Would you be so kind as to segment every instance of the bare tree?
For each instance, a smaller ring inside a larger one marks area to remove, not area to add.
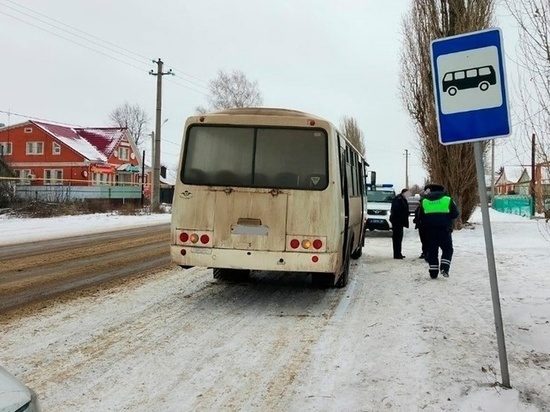
[[[363,132],[361,131],[355,118],[348,116],[344,116],[341,120],[340,124],[340,128],[342,132],[351,143],[365,156],[365,147],[363,139]]]
[[[410,115],[416,127],[423,162],[431,182],[443,184],[456,201],[460,211],[457,227],[461,227],[470,217],[478,203],[477,178],[473,145],[469,143],[445,146],[439,142],[433,86],[430,53],[430,42],[435,39],[483,29],[491,26],[494,10],[494,0],[416,0],[411,3],[411,7],[402,24],[404,37],[401,58],[400,92],[403,104]],[[487,150],[488,144],[483,145]]]
[[[234,70],[229,73],[219,69],[217,78],[209,82],[209,94],[207,98],[210,108],[205,108],[200,106],[195,109],[199,113],[203,113],[213,110],[220,110],[232,108],[255,107],[263,105],[263,99],[257,81],[249,81],[244,73],[238,70]]]
[[[116,108],[110,113],[109,118],[119,127],[127,128],[129,133],[138,148],[144,141],[148,123],[150,119],[146,111],[137,104],[130,105],[127,101],[124,104]]]
[[[520,123],[522,130],[516,149],[518,153],[529,153],[531,149],[530,145],[532,133],[536,135],[536,155],[537,161],[549,164],[550,160],[550,2],[546,0],[505,0],[506,5],[518,25],[519,32],[518,53],[518,63],[525,75],[521,76],[519,80],[518,94],[522,112],[519,117],[525,120]]]

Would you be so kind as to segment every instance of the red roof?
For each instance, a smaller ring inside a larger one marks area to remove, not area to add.
[[[32,120],[30,122],[34,124],[56,139],[59,140],[86,158],[92,160],[99,160],[106,161],[123,138],[127,128],[114,127],[98,128],[85,128],[40,122]]]

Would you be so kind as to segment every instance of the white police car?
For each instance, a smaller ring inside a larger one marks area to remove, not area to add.
[[[390,213],[392,201],[396,194],[392,184],[385,184],[378,186],[367,185],[367,217],[366,228],[369,230],[391,230]]]

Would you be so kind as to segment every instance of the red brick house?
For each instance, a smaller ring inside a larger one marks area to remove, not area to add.
[[[32,191],[35,195],[48,187],[50,192],[57,186],[57,193],[61,187],[71,187],[75,193],[79,187],[80,196],[69,196],[73,198],[113,198],[118,196],[117,190],[104,190],[109,187],[126,187],[118,192],[130,193],[128,188],[133,187],[132,191],[141,196],[141,161],[140,154],[126,128],[110,127],[97,128],[83,127],[75,127],[30,120],[29,121],[0,129],[0,156],[15,174],[18,192]],[[146,174],[145,182],[149,181]]]

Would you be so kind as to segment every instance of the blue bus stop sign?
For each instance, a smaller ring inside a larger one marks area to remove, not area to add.
[[[431,58],[439,137],[440,142],[445,145],[477,141],[508,136],[511,131],[504,65],[501,30],[497,28],[469,33],[435,40],[431,43]]]

